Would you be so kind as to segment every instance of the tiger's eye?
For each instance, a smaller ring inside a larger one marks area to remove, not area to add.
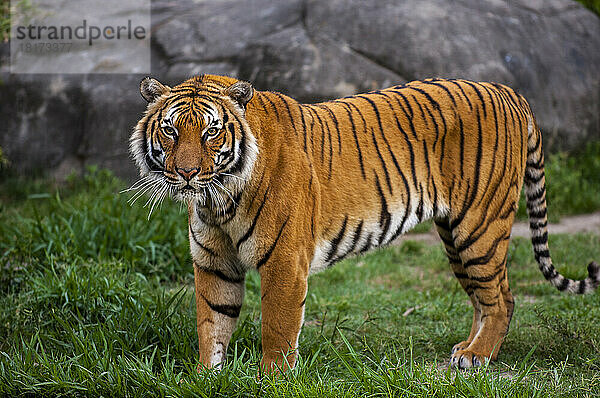
[[[176,131],[173,127],[169,126],[165,126],[163,127],[162,128],[163,132],[167,135],[172,137],[176,135]]]
[[[206,133],[208,137],[212,137],[216,136],[219,132],[219,131],[220,130],[215,127],[211,127],[213,128],[209,128]]]

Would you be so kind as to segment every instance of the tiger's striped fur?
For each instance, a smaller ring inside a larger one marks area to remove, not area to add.
[[[453,271],[475,307],[470,337],[453,347],[451,365],[462,368],[480,365],[486,358],[495,359],[509,325],[515,304],[508,284],[506,264],[510,233],[521,189],[524,183],[535,255],[543,274],[557,289],[586,294],[599,285],[598,265],[589,264],[589,277],[581,282],[565,278],[553,268],[548,249],[544,169],[540,130],[525,99],[506,86],[462,80],[429,79],[313,105],[302,104],[280,93],[255,91],[249,84],[227,77],[202,75],[171,88],[147,77],[141,84],[141,93],[150,104],[131,137],[130,149],[147,187],[162,195],[168,194],[188,204],[190,247],[194,263],[200,360],[207,367],[221,364],[243,302],[245,271],[257,269],[261,278],[263,364],[268,367],[294,365],[306,298],[308,274],[328,267],[341,259],[388,243],[418,223],[433,217]]]

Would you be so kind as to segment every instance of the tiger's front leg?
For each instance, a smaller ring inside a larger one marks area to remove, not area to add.
[[[287,255],[283,254],[271,256],[268,262],[259,268],[261,279],[262,333],[262,343],[263,355],[262,366],[267,371],[283,371],[294,367],[297,357],[298,339],[303,321],[307,289],[308,267],[308,261],[295,260],[293,255]]]
[[[242,306],[244,294],[245,270],[234,253],[230,238],[218,227],[206,225],[200,218],[195,207],[190,205],[189,212],[189,236],[191,253],[194,263],[194,272],[200,365],[207,368],[218,366],[225,360],[227,347],[236,324]]]
[[[228,276],[221,271],[213,271],[201,268],[200,264],[194,263],[194,269],[197,319],[197,330],[199,342],[199,356],[201,365],[208,368],[219,366],[224,362],[227,348],[241,309],[244,293],[244,276],[238,277]]]

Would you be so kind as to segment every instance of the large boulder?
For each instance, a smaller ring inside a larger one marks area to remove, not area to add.
[[[529,99],[550,147],[572,147],[592,138],[600,139],[600,19],[573,0],[518,0],[509,2],[498,0],[463,0],[450,2],[443,0],[419,0],[366,2],[359,0],[311,1],[306,18],[307,29],[315,37],[326,37],[347,46],[353,51],[397,73],[408,81],[430,77],[452,77],[500,82],[515,88]]]
[[[544,132],[546,146],[555,149],[572,148],[600,136],[600,19],[573,0],[458,0],[451,2],[443,0],[368,1],[354,0],[247,0],[178,1],[156,0],[152,8],[152,74],[170,85],[196,74],[213,73],[233,75],[253,82],[258,89],[280,91],[304,101],[318,101],[427,77],[450,77],[495,81],[513,86],[528,98]],[[8,44],[2,44],[0,51],[0,145],[16,170],[26,173],[43,169],[60,175],[92,163],[111,168],[119,175],[130,179],[136,172],[127,152],[129,134],[146,106],[138,92],[139,75],[21,75],[8,73]]]

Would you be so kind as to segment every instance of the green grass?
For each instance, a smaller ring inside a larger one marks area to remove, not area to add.
[[[592,11],[597,15],[600,16],[600,0],[576,0],[580,3]]]
[[[467,336],[472,314],[467,298],[450,272],[441,248],[412,242],[339,263],[335,268],[310,278],[305,323],[300,340],[300,358],[297,368],[281,377],[257,376],[260,353],[260,281],[256,272],[247,275],[245,305],[229,349],[227,363],[220,373],[209,371],[198,374],[192,268],[188,252],[185,211],[173,203],[167,203],[147,221],[148,210],[139,203],[129,207],[126,194],[118,194],[124,184],[105,171],[91,169],[88,174],[58,186],[45,180],[25,180],[4,176],[0,182],[0,396],[292,396],[329,397],[396,396],[596,396],[600,394],[600,293],[581,297],[562,295],[544,281],[534,261],[530,242],[520,238],[511,243],[509,261],[511,285],[517,301],[516,313],[498,361],[482,371],[458,372],[446,370],[450,347]],[[564,274],[578,278],[585,277],[585,264],[600,257],[600,236],[584,235],[550,237],[553,258]],[[568,173],[592,182],[594,173],[586,174],[576,167],[591,165],[592,159],[576,162],[560,157],[548,160],[549,177],[571,183]],[[569,169],[552,176],[555,159]]]
[[[570,153],[562,152],[549,155],[545,162],[545,172],[546,176],[548,213],[551,221],[557,221],[561,215],[583,214],[596,211],[600,208],[600,142],[591,142],[585,146]],[[523,194],[522,193],[517,218],[526,219],[526,208]]]

